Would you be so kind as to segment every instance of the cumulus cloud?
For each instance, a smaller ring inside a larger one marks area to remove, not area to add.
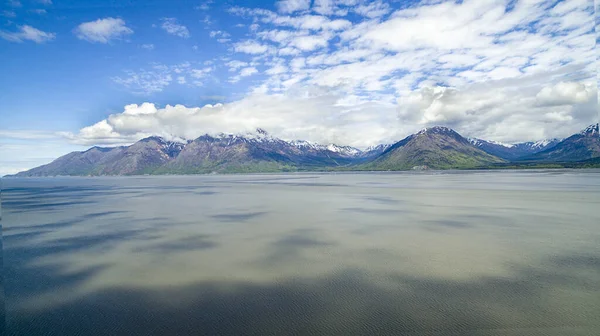
[[[125,21],[119,18],[108,17],[88,22],[84,22],[75,28],[74,32],[77,38],[91,42],[104,43],[108,43],[112,40],[124,38],[127,35],[133,34],[133,30],[126,26]]]
[[[539,86],[538,78],[525,78],[526,86],[522,86],[524,80],[508,79],[460,88],[425,86],[393,102],[386,102],[379,99],[373,100],[363,96],[345,96],[344,91],[321,87],[294,86],[280,94],[256,92],[238,101],[201,107],[186,107],[182,105],[159,107],[150,103],[127,105],[122,113],[111,114],[108,118],[67,137],[79,144],[118,143],[137,140],[150,135],[157,135],[173,138],[193,139],[204,134],[251,132],[257,128],[262,128],[283,139],[302,139],[324,143],[335,143],[354,146],[362,148],[384,142],[394,142],[424,127],[436,125],[451,126],[464,135],[506,142],[537,140],[552,137],[565,137],[596,121],[596,93],[595,83],[560,83],[550,86],[551,90],[572,85],[589,91],[585,99],[575,94],[576,99],[569,104],[550,106],[539,106],[537,93],[546,91]]]
[[[77,144],[122,143],[139,139],[152,134],[173,138],[193,139],[206,133],[217,134],[221,132],[238,133],[250,132],[262,127],[277,136],[287,139],[308,139],[321,142],[335,142],[355,145],[374,144],[383,138],[392,138],[403,129],[401,125],[395,128],[388,127],[397,123],[393,106],[376,103],[365,103],[359,108],[349,108],[335,104],[342,97],[327,90],[311,90],[279,95],[254,94],[240,101],[225,104],[207,105],[203,107],[186,107],[182,105],[159,107],[149,103],[127,105],[123,112],[115,114],[91,126],[82,129],[76,134],[64,134]],[[323,106],[328,108],[329,118],[323,118]],[[364,132],[364,127],[370,128],[372,132]]]
[[[569,105],[585,103],[593,99],[596,94],[596,89],[590,85],[585,85],[581,83],[569,82],[560,82],[552,86],[543,88],[536,96],[538,106],[554,106]]]
[[[277,2],[276,1],[276,6],[280,12],[285,13],[290,13],[298,11],[305,10],[309,9],[311,2],[311,0],[281,0]]]
[[[162,21],[161,28],[171,35],[173,35],[184,38],[188,38],[191,36],[187,27],[178,23],[176,18],[163,18]]]
[[[51,33],[45,32],[28,25],[22,25],[24,26],[19,26],[19,30],[15,32],[0,31],[0,37],[6,40],[13,42],[23,42],[28,40],[37,43],[42,43],[50,41],[56,39],[56,33]]]

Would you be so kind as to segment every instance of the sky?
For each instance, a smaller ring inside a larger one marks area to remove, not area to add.
[[[250,132],[260,127],[276,137],[355,146],[361,149],[381,143],[392,143],[423,128],[436,125],[449,126],[465,136],[510,143],[566,137],[598,121],[597,58],[593,0],[390,0],[172,1],[41,0],[0,0],[0,102],[0,177],[46,163],[73,150],[84,150],[94,145],[106,146],[128,144],[153,134],[172,139],[193,139],[203,134]]]

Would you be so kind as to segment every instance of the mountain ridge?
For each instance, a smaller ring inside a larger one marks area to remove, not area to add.
[[[18,177],[37,176],[59,176],[171,174],[274,172],[322,170],[387,170],[430,169],[468,169],[506,165],[511,162],[540,163],[575,162],[593,159],[600,156],[600,142],[598,124],[594,124],[564,140],[552,139],[508,145],[474,138],[465,138],[452,129],[444,126],[436,126],[423,129],[393,144],[382,144],[362,150],[353,147],[330,144],[324,145],[303,140],[286,141],[272,136],[260,128],[255,133],[203,135],[193,140],[181,141],[171,141],[158,136],[144,138],[129,146],[109,147],[92,147],[84,151],[68,153],[47,164],[13,175]]]

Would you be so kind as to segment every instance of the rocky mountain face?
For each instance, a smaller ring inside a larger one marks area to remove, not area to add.
[[[240,135],[220,134],[215,136],[205,135],[187,143],[171,142],[159,137],[151,137],[143,139],[130,146],[110,148],[94,147],[84,152],[73,152],[57,159],[51,163],[17,174],[17,176],[95,175],[123,175],[146,174],[186,174],[220,172],[224,173],[293,171],[318,167],[333,167],[347,165],[353,162],[355,156],[363,152],[355,148],[330,144],[326,146],[297,141],[289,142],[272,137],[262,130],[257,130],[255,134]]]
[[[372,161],[363,166],[367,169],[385,170],[428,169],[472,168],[491,164],[505,162],[501,158],[491,155],[476,147],[467,140],[453,130],[445,127],[433,127],[425,129],[398,142],[390,147]]]
[[[487,153],[510,161],[548,149],[559,143],[563,139],[551,139],[534,142],[525,142],[513,144],[507,144],[474,138],[468,138],[469,142]]]
[[[583,161],[600,157],[600,141],[599,124],[597,123],[589,126],[580,132],[565,139],[554,146],[531,155],[521,158],[520,161],[558,162],[566,162]]]
[[[268,172],[332,169],[357,170],[455,169],[484,167],[504,164],[508,161],[515,162],[585,162],[592,165],[600,155],[600,141],[597,123],[590,126],[581,132],[561,141],[553,140],[508,145],[477,139],[466,139],[453,130],[445,127],[434,127],[425,129],[394,144],[384,144],[368,148],[363,151],[349,146],[323,145],[301,140],[287,141],[273,137],[263,130],[243,135],[220,134],[202,136],[192,141],[182,142],[168,141],[159,137],[145,138],[129,146],[115,147],[93,147],[86,151],[69,153],[48,164],[17,174],[16,176],[107,175],[172,174]]]

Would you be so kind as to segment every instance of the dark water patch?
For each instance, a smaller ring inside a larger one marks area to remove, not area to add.
[[[427,221],[422,221],[426,226],[433,227],[439,227],[450,228],[461,229],[472,228],[475,226],[465,221],[455,220],[429,220]]]
[[[211,216],[213,218],[219,221],[224,222],[244,222],[263,215],[267,213],[268,212],[248,212],[246,213],[235,213],[219,214]]]
[[[199,192],[194,192],[195,195],[214,195],[219,193],[215,191],[201,191]]]
[[[96,218],[110,215],[119,214],[123,214],[128,212],[126,211],[102,211],[104,212],[99,212],[87,214],[83,215],[82,218],[84,220]]]
[[[7,281],[6,292],[8,300],[7,307],[11,314],[14,310],[13,305],[21,300],[28,298],[34,298],[38,295],[41,295],[62,289],[75,288],[82,283],[92,278],[102,271],[106,269],[107,265],[89,267],[79,271],[66,273],[62,265],[29,266],[21,263],[11,261],[5,267],[4,271]],[[70,321],[74,323],[79,323],[76,321]]]
[[[488,226],[494,226],[506,228],[515,227],[517,222],[513,219],[505,217],[486,215],[479,215],[473,214],[471,215],[463,215],[459,217],[461,222],[475,222],[479,225]]]
[[[370,196],[366,196],[368,197],[363,197],[364,200],[366,200],[381,204],[390,205],[394,205],[402,203],[398,200],[394,199],[390,197],[382,197]]]
[[[59,229],[72,226],[81,222],[81,219],[74,219],[72,220],[64,220],[50,223],[40,224],[27,225],[17,226],[10,227],[5,229],[6,232],[18,231],[27,230],[40,230],[45,231]]]
[[[218,193],[219,192],[211,191],[203,191],[189,190],[186,190],[182,191],[172,191],[164,192],[166,191],[153,192],[149,192],[137,193],[130,197],[135,198],[149,197],[156,196],[161,196],[177,194],[188,195],[213,195]]]
[[[50,257],[56,255],[75,253],[96,249],[99,247],[107,248],[120,242],[130,240],[139,235],[144,234],[143,230],[129,230],[110,233],[106,233],[55,239],[38,243],[33,246],[13,245],[4,246],[5,258],[11,262],[21,262],[27,264],[32,261],[41,257]]]
[[[80,194],[84,192],[91,191],[101,191],[114,188],[113,186],[104,185],[90,186],[69,186],[59,185],[61,186],[45,187],[38,187],[34,186],[24,187],[6,187],[2,189],[3,193],[10,194],[19,192],[22,193],[48,194],[63,193],[75,193]]]
[[[551,262],[556,265],[560,267],[567,268],[581,268],[590,270],[594,270],[600,272],[600,256],[598,256],[587,254],[573,254],[575,255],[564,256],[551,258]]]
[[[120,214],[127,213],[126,211],[103,211],[105,212],[100,212],[85,214],[76,218],[67,220],[63,220],[50,223],[40,224],[26,225],[14,226],[6,229],[10,232],[18,230],[53,230],[67,228],[80,224],[84,224],[88,220],[99,218],[116,214]]]
[[[316,234],[312,234],[307,231],[301,231],[283,237],[275,242],[271,245],[280,248],[286,248],[290,247],[295,248],[308,248],[315,247],[330,246],[335,245],[331,242],[327,241],[317,238]]]
[[[21,233],[11,234],[4,234],[3,237],[8,243],[9,244],[13,244],[11,243],[15,242],[27,241],[33,238],[37,238],[44,235],[49,232],[51,232],[49,230],[46,230],[42,231],[38,231]]]
[[[344,208],[340,209],[340,211],[345,212],[353,212],[365,214],[371,214],[384,215],[397,214],[404,213],[404,211],[395,209],[379,209],[373,208],[353,207],[347,207],[349,208]]]
[[[218,247],[220,244],[214,240],[213,236],[207,235],[198,235],[196,236],[188,237],[167,242],[152,245],[135,249],[134,252],[141,252],[158,253],[162,254],[169,253],[184,252],[198,250],[205,250]]]
[[[3,201],[3,206],[9,211],[16,213],[21,213],[30,211],[35,210],[56,210],[60,208],[66,207],[70,207],[80,205],[92,204],[96,202],[91,201],[79,200],[69,200],[71,201],[55,202],[42,202],[20,201]]]
[[[356,229],[351,230],[351,233],[359,235],[368,235],[376,233],[383,231],[387,231],[396,230],[400,229],[404,227],[403,225],[383,224],[369,224],[365,225],[361,225],[361,227]]]
[[[304,229],[299,229],[272,242],[266,246],[266,254],[258,260],[258,265],[269,268],[276,267],[279,265],[295,262],[300,258],[305,251],[332,247],[336,245],[336,243],[332,241],[323,239],[321,234],[318,230]]]
[[[575,302],[565,302],[563,306],[553,310],[545,306],[546,297],[551,294],[549,287],[540,286],[540,282],[521,274],[508,278],[487,278],[471,281],[454,281],[396,275],[391,279],[393,286],[378,286],[372,275],[358,270],[348,270],[313,278],[291,278],[269,284],[259,284],[247,281],[231,283],[203,282],[194,285],[162,288],[155,291],[139,289],[112,288],[95,292],[67,303],[44,310],[30,311],[15,311],[8,318],[9,335],[53,335],[389,335],[504,335],[519,329],[529,335],[541,330],[550,335],[572,328],[593,334],[600,330],[600,322],[592,317],[598,312],[587,306],[573,310]],[[598,293],[587,291],[589,295],[598,297]],[[553,284],[553,278],[547,278],[548,283]]]

